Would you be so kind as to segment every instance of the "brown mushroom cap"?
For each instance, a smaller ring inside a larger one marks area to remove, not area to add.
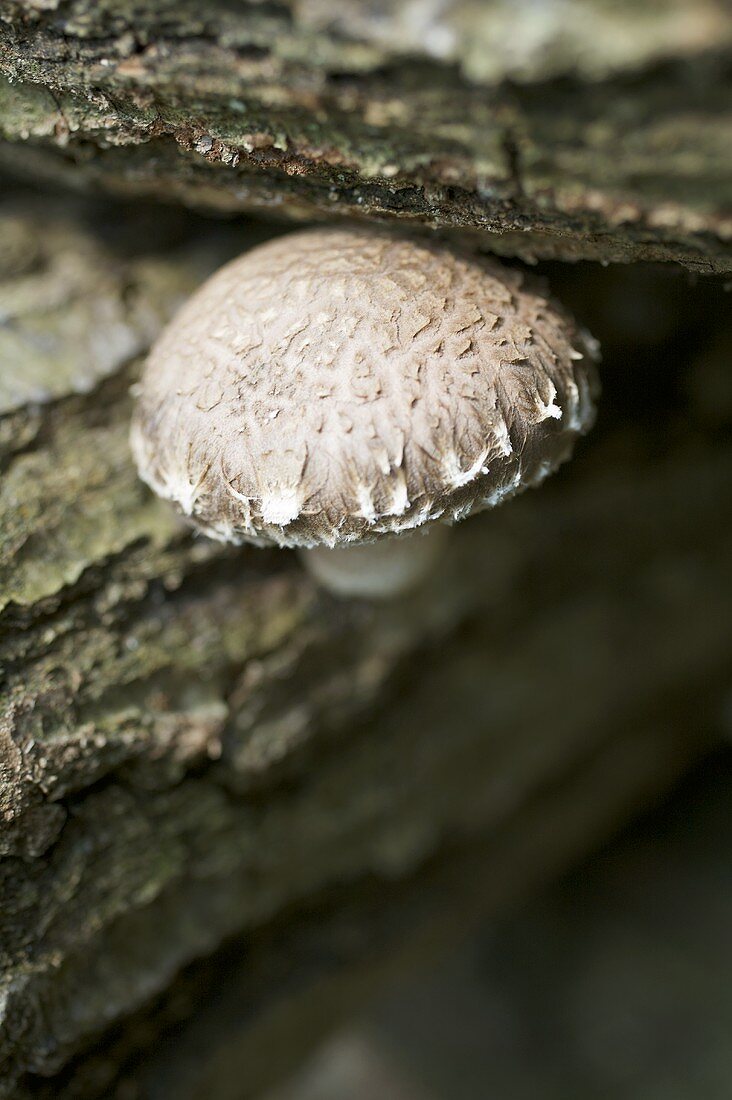
[[[144,371],[131,439],[141,476],[161,496],[173,501],[206,533],[227,541],[306,547],[368,541],[440,520],[451,522],[494,505],[541,480],[569,456],[576,438],[594,421],[592,345],[565,312],[513,270],[427,242],[369,229],[311,229],[277,238],[244,254],[211,277],[180,311],[156,343]]]

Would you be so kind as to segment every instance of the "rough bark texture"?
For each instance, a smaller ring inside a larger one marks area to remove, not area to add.
[[[720,429],[708,437],[656,409],[653,432],[643,420],[610,416],[576,461],[544,489],[456,530],[453,553],[430,589],[392,608],[338,603],[318,594],[287,552],[231,551],[191,536],[135,477],[128,451],[129,387],[147,343],[176,301],[211,267],[255,238],[254,231],[179,233],[176,216],[80,207],[76,221],[45,202],[10,209],[3,220],[2,381],[0,520],[2,711],[0,718],[1,911],[0,1082],[12,1096],[20,1074],[51,1075],[102,1031],[167,986],[180,966],[338,884],[346,891],[408,875],[449,846],[459,867],[465,846],[486,845],[477,863],[524,884],[581,849],[707,745],[727,678],[732,632],[729,586],[729,448]],[[490,854],[507,829],[525,829],[525,865]],[[544,789],[553,808],[543,821],[528,810]]]
[[[225,211],[260,209],[297,217],[378,216],[477,236],[484,248],[522,257],[673,260],[705,273],[731,270],[730,190],[732,126],[729,11],[723,0],[676,0],[669,4],[572,0],[537,14],[536,6],[466,0],[373,4],[296,0],[257,3],[57,0],[5,1],[0,26],[2,161],[17,171],[104,185],[119,192],[148,194]]]
[[[409,5],[364,23],[361,5],[318,2],[219,4],[39,0],[1,5],[0,39],[2,159],[14,172],[167,199],[169,208],[43,196],[4,203],[0,230],[0,1096],[35,1094],[74,1057],[83,1058],[45,1091],[78,1099],[139,1086],[142,1095],[227,1096],[225,1081],[260,1083],[272,1066],[262,1034],[281,1052],[312,1019],[311,1004],[332,1005],[344,965],[398,946],[453,893],[461,910],[492,908],[582,851],[703,751],[718,727],[732,646],[729,337],[716,318],[727,299],[715,281],[696,293],[684,283],[592,269],[550,270],[557,289],[606,344],[604,412],[576,459],[542,490],[460,528],[440,576],[416,597],[388,608],[336,602],[318,593],[287,552],[231,551],[192,536],[137,480],[128,452],[129,388],[159,326],[210,270],[264,235],[241,219],[217,227],[175,205],[312,217],[367,216],[461,232],[483,247],[526,258],[666,259],[707,273],[729,271],[729,78],[723,5],[679,2],[648,15],[629,2],[619,23],[595,0],[605,37],[580,13],[545,26],[545,43],[516,44],[514,15],[501,4]],[[235,936],[234,954],[175,984],[178,970]],[[206,997],[207,1013],[154,1053],[150,1044]],[[209,1043],[186,1093],[180,1081],[181,1053]],[[233,1004],[217,1001],[222,974],[245,1008],[227,1033]],[[656,369],[637,379],[643,343]],[[266,1027],[281,1009],[289,1024]]]
[[[473,843],[446,844],[440,854],[407,876],[368,876],[358,883],[340,884],[298,908],[289,907],[266,926],[233,939],[211,958],[187,967],[165,993],[49,1081],[31,1073],[18,1088],[18,1100],[38,1097],[71,1100],[108,1095],[228,1100],[259,1096],[297,1067],[319,1041],[380,994],[386,984],[398,984],[451,950],[486,919],[498,920],[601,841],[629,809],[653,800],[687,762],[691,745],[683,732],[678,737],[665,724],[631,728],[626,737],[614,738],[588,760],[580,760],[568,776],[534,795]],[[409,703],[395,713],[396,722],[405,720]],[[390,718],[385,733],[394,728]]]

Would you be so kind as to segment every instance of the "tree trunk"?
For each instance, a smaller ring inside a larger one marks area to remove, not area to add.
[[[388,606],[337,601],[317,591],[290,553],[226,548],[195,537],[137,480],[126,445],[132,387],[149,344],[178,303],[217,265],[274,230],[235,219],[223,226],[179,208],[182,203],[232,212],[261,208],[290,215],[387,217],[466,234],[480,247],[524,257],[666,259],[702,271],[730,270],[721,191],[726,173],[723,37],[712,1],[697,40],[680,42],[675,21],[658,15],[653,35],[629,4],[627,45],[604,57],[559,33],[552,51],[509,50],[500,35],[487,41],[471,5],[458,3],[418,33],[392,13],[362,27],[358,4],[342,3],[336,24],[318,0],[296,4],[131,6],[48,1],[4,6],[1,36],[3,163],[14,171],[168,200],[169,206],[9,191],[0,218],[0,957],[0,1096],[48,1095],[104,1097],[122,1081],[179,1097],[228,1096],[226,1080],[254,1095],[342,1003],[362,996],[365,969],[513,899],[587,849],[678,775],[718,735],[732,642],[729,404],[707,397],[728,344],[717,319],[723,292],[643,275],[639,292],[659,296],[677,328],[655,336],[662,368],[639,383],[615,328],[628,323],[627,285],[610,269],[548,270],[606,342],[606,413],[577,458],[542,490],[459,527],[438,577],[415,596]]]
[[[650,9],[629,0],[609,11],[605,0],[573,0],[546,15],[537,36],[537,16],[493,0],[487,4],[461,0],[441,5],[422,0],[407,4],[291,0],[277,3],[97,3],[90,0],[6,0],[0,31],[0,71],[7,79],[2,91],[3,163],[16,170],[104,185],[117,193],[151,195],[224,211],[261,210],[300,218],[349,216],[403,220],[469,236],[491,250],[526,259],[673,260],[701,272],[726,272],[732,267],[730,204],[730,19],[724,0],[680,0]]]

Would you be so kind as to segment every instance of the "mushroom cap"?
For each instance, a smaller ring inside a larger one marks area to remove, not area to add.
[[[436,521],[452,522],[494,505],[539,482],[569,456],[576,438],[594,422],[593,341],[541,289],[515,270],[426,241],[374,230],[318,228],[281,236],[247,252],[215,273],[187,302],[156,342],[144,370],[130,439],[141,476],[158,495],[171,500],[204,532],[225,541],[305,547],[369,541]]]

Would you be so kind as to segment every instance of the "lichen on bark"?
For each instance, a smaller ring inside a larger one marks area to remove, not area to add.
[[[437,15],[429,5],[396,35],[398,17],[387,4],[382,22],[359,19],[357,5],[327,19],[318,4],[208,5],[206,14],[191,5],[107,5],[76,1],[56,7],[9,4],[0,31],[4,85],[1,95],[2,162],[13,168],[230,212],[255,209],[301,218],[395,218],[478,239],[483,248],[528,259],[670,260],[704,272],[730,271],[730,72],[722,5],[708,0],[702,13],[690,1],[650,14],[634,5],[612,15],[600,0],[566,29],[546,26],[551,52],[530,43],[518,55],[512,47],[513,20],[505,20],[498,3],[488,6],[453,3]],[[615,61],[597,65],[597,18],[622,28]],[[452,45],[445,52],[429,45],[447,34]],[[478,56],[490,63],[476,70]]]
[[[657,282],[645,270],[550,269],[607,335],[606,402],[597,430],[574,462],[542,490],[457,530],[453,552],[432,586],[394,608],[335,602],[317,591],[286,552],[231,550],[195,537],[136,478],[127,446],[131,392],[150,342],[181,300],[215,267],[272,231],[272,225],[198,218],[180,206],[294,217],[392,219],[524,258],[662,259],[708,273],[728,271],[729,66],[713,0],[704,4],[703,34],[679,35],[689,5],[677,0],[660,23],[624,4],[632,48],[603,62],[578,23],[568,31],[548,27],[553,49],[512,51],[498,37],[479,68],[479,5],[457,2],[417,32],[390,8],[374,33],[364,31],[350,2],[332,20],[319,2],[208,5],[39,0],[4,4],[0,29],[2,160],[27,189],[28,174],[119,198],[24,195],[0,211],[0,982],[0,1096],[38,1096],[44,1076],[61,1097],[101,1096],[128,1074],[137,1088],[163,1048],[156,1042],[176,1008],[177,972],[234,936],[242,949],[260,943],[277,920],[279,949],[236,971],[251,1015],[202,1062],[202,1074],[242,1049],[239,1069],[255,1061],[262,1006],[301,990],[298,1021],[307,1020],[321,973],[339,969],[321,946],[315,964],[296,953],[306,908],[342,913],[351,957],[369,956],[376,919],[396,945],[448,895],[483,912],[573,858],[673,779],[716,735],[732,645],[729,579],[729,422],[719,364],[728,364],[728,336],[715,318],[722,290],[710,280],[707,299],[679,282],[657,310]],[[656,347],[659,366],[644,388],[636,382],[644,339]],[[139,1010],[151,1013],[142,1034],[126,1022]],[[679,352],[698,356],[698,370],[680,370]],[[168,988],[170,1005],[149,1007]]]

